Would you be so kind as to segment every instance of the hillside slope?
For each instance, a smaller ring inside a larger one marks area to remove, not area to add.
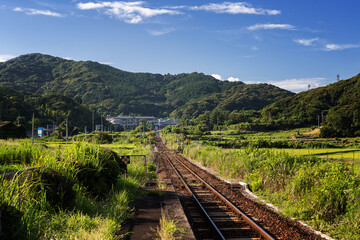
[[[299,93],[293,96],[281,99],[263,109],[262,114],[263,118],[270,118],[273,120],[284,123],[297,124],[311,124],[316,125],[323,120],[322,136],[349,136],[360,135],[360,73],[358,75],[346,80],[344,80],[322,87]]]
[[[35,127],[42,126],[44,127],[48,124],[52,125],[54,123],[60,127],[60,130],[64,130],[65,126],[65,119],[68,117],[70,133],[74,128],[75,126],[79,128],[83,131],[86,125],[90,131],[92,124],[92,113],[89,109],[70,98],[60,95],[54,95],[54,94],[42,96],[32,93],[14,90],[0,85],[0,100],[1,112],[0,121],[10,121],[24,125],[29,129],[31,129],[32,116],[35,116]],[[100,123],[100,117],[95,113],[95,122]]]
[[[216,99],[216,104],[212,107],[220,107],[225,104],[231,110],[241,110],[245,105],[252,109],[260,109],[280,97],[293,95],[291,92],[277,88],[275,96],[273,90],[262,91],[261,99],[268,99],[265,101],[249,98],[242,104],[227,104],[217,100],[217,96],[227,95],[222,99],[239,99],[238,94],[253,95],[252,91],[261,85],[247,85],[241,82],[218,81],[211,76],[200,73],[181,74],[173,75],[168,74],[134,73],[124,71],[105,65],[89,61],[73,61],[41,54],[27,54],[0,64],[0,84],[18,90],[34,92],[42,95],[47,94],[63,94],[107,114],[137,114],[161,116],[167,116],[176,109],[183,109],[194,103],[197,109],[196,103],[208,99]],[[197,112],[203,112],[200,107]]]

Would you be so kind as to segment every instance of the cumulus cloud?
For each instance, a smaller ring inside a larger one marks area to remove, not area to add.
[[[42,15],[56,17],[64,17],[64,15],[59,13],[48,10],[42,10],[29,8],[25,8],[18,7],[13,9],[13,11],[19,12],[23,12],[28,15]]]
[[[167,14],[170,15],[182,14],[178,11],[169,9],[161,8],[156,9],[145,7],[145,2],[141,1],[129,2],[116,1],[114,2],[96,2],[78,3],[77,6],[80,10],[102,10],[106,14],[117,18],[127,23],[136,24],[142,22],[146,18],[154,17],[154,16]]]
[[[314,38],[310,39],[295,39],[294,42],[298,43],[305,46],[312,46],[314,42],[318,41],[320,39],[318,38]]]
[[[311,88],[315,88],[323,86],[322,82],[327,79],[323,78],[301,78],[297,79],[293,78],[295,79],[289,79],[278,81],[269,81],[268,83],[279,87],[290,91],[297,92],[308,90],[309,84]]]
[[[270,30],[274,29],[291,30],[295,30],[296,28],[295,26],[288,24],[276,24],[269,23],[265,24],[257,24],[247,27],[247,29],[251,31],[260,30]]]
[[[231,78],[230,76],[227,80],[231,82],[240,81],[239,78],[231,76]]]
[[[163,28],[165,29],[157,30],[148,30],[149,34],[153,35],[154,36],[159,36],[170,33],[175,31],[175,28]]]
[[[195,6],[188,8],[191,10],[197,10],[195,11],[201,10],[213,12],[218,13],[239,14],[245,14],[266,15],[277,15],[281,13],[281,11],[280,10],[276,10],[257,8],[252,7],[252,5],[245,2],[225,2],[221,3],[211,3],[204,5],[199,6]]]
[[[10,59],[15,58],[15,56],[6,54],[0,54],[0,62],[4,62]]]
[[[216,79],[220,80],[221,81],[226,81],[226,80],[231,82],[240,81],[239,78],[235,77],[232,76],[226,79],[223,79],[221,75],[217,74],[212,74],[210,75]]]
[[[352,48],[359,48],[360,46],[360,45],[354,44],[326,44],[324,50],[327,51],[331,51],[342,50]]]
[[[221,75],[217,74],[211,74],[212,78],[213,76],[214,78],[222,81],[223,80]]]

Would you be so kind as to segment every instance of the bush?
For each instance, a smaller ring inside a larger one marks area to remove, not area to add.
[[[75,180],[71,178],[66,176],[60,172],[56,170],[48,168],[36,170],[34,172],[34,180],[39,182],[39,184],[36,184],[36,190],[39,199],[45,192],[46,201],[50,204],[50,206],[56,209],[70,209],[73,207],[73,203],[76,195],[75,191],[73,187],[75,183]]]
[[[126,164],[122,162],[120,158],[114,151],[107,149],[97,149],[97,157],[91,161],[79,162],[76,167],[77,171],[77,178],[87,189],[93,196],[97,196],[102,198],[106,196],[110,191],[117,178],[120,173],[124,173],[126,169]],[[91,153],[94,149],[87,148],[85,154]]]
[[[113,142],[112,141],[112,137],[108,132],[100,131],[101,132],[96,132],[93,137],[94,138],[92,139],[98,143],[104,144],[109,143]]]

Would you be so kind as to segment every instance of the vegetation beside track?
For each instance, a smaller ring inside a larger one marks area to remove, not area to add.
[[[11,239],[115,239],[123,221],[132,215],[132,209],[131,202],[136,198],[141,197],[144,193],[141,188],[145,181],[143,158],[132,158],[125,175],[122,166],[118,165],[119,155],[144,154],[151,160],[150,146],[145,147],[138,142],[135,135],[134,142],[124,140],[113,144],[103,145],[81,141],[71,142],[67,144],[48,143],[44,142],[31,144],[30,140],[24,140],[2,141],[0,147],[1,173],[34,167],[42,167],[33,171],[25,172],[20,175],[8,179],[0,178],[1,232],[0,238]],[[151,162],[148,166],[148,176],[155,177],[154,166]]]
[[[245,181],[250,184],[250,188],[265,199],[280,207],[285,214],[307,222],[317,229],[327,233],[337,239],[356,239],[360,237],[358,229],[360,224],[360,175],[355,165],[324,159],[317,156],[307,154],[311,151],[320,151],[320,149],[301,149],[304,154],[295,155],[280,150],[252,147],[247,147],[240,149],[227,149],[202,143],[198,141],[194,141],[184,148],[183,155],[188,158],[214,170],[220,175],[228,179]],[[173,134],[165,134],[169,146],[176,147],[179,137]],[[338,151],[347,149],[335,149]]]

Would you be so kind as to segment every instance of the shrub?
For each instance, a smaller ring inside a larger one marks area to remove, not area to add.
[[[70,209],[73,207],[73,203],[76,195],[75,191],[73,188],[75,181],[74,179],[66,176],[62,173],[54,169],[46,168],[42,168],[44,169],[39,169],[34,171],[34,177],[35,181],[39,181],[39,184],[36,185],[36,190],[39,192],[38,197],[45,193],[46,201],[55,209]]]
[[[87,189],[93,196],[98,196],[102,198],[106,196],[109,193],[119,174],[125,172],[126,164],[122,162],[120,158],[114,151],[107,149],[97,149],[85,148],[85,154],[94,154],[94,149],[96,152],[96,158],[91,158],[91,161],[83,161],[78,162],[76,168],[78,172],[77,174],[77,178]]]

